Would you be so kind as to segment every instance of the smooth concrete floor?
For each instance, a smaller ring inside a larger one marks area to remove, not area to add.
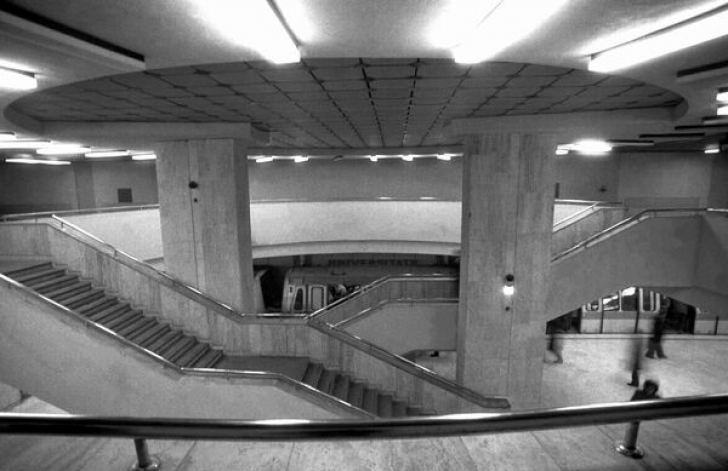
[[[728,470],[728,415],[717,416],[644,422],[640,427],[639,444],[647,453],[643,460],[632,460],[616,453],[613,444],[624,437],[626,425],[622,424],[534,432],[402,440],[315,442],[230,442],[149,440],[150,451],[161,459],[164,470],[387,470],[544,470],[548,471],[625,470]],[[0,470],[126,470],[134,460],[133,440],[56,437],[7,436],[0,436]],[[593,345],[583,350],[577,344],[564,352],[564,364],[544,364],[542,403],[545,408],[589,403],[626,401],[635,390],[626,385],[630,375],[617,362],[608,360],[615,353],[607,350],[600,352]],[[662,397],[723,392],[728,391],[728,368],[719,370],[694,361],[682,360],[681,352],[667,349],[668,360],[646,360],[643,377],[660,379]],[[31,399],[14,408],[12,412],[62,413],[57,409],[36,399]],[[448,356],[432,359],[441,368],[449,368]]]

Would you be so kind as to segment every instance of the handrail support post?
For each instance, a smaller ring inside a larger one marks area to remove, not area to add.
[[[137,462],[131,466],[130,471],[157,471],[160,467],[161,464],[159,458],[150,456],[147,444],[145,438],[135,438],[134,441],[137,457]]]
[[[619,453],[634,459],[641,459],[644,455],[644,451],[637,446],[637,439],[639,430],[640,422],[631,422],[629,424],[623,441],[617,442],[615,449]]]

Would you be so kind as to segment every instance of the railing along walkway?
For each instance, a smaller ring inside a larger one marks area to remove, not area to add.
[[[273,420],[241,421],[190,419],[146,418],[0,413],[0,434],[27,435],[49,435],[134,438],[137,454],[137,469],[159,469],[159,459],[150,456],[145,439],[250,441],[258,442],[275,441],[346,440],[383,440],[405,438],[457,436],[535,431],[622,423],[629,422],[624,442],[617,443],[616,451],[637,459],[643,455],[637,446],[637,433],[640,421],[660,420],[713,415],[728,413],[728,394],[711,395],[547,409],[495,414],[459,414],[446,416],[374,421],[289,421]]]

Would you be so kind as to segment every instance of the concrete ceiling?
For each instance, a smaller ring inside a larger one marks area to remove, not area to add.
[[[76,37],[80,35],[144,59],[136,63],[52,37],[39,41],[28,26],[11,25],[0,17],[0,63],[15,64],[38,74],[40,92],[0,92],[0,130],[17,131],[24,137],[39,136],[73,139],[78,126],[64,126],[76,122],[250,123],[271,133],[271,147],[292,149],[388,149],[450,146],[460,141],[445,128],[451,120],[620,110],[671,109],[662,132],[692,133],[684,136],[657,138],[657,142],[704,143],[722,138],[726,128],[703,128],[703,118],[715,115],[715,91],[728,84],[725,71],[699,80],[678,81],[677,72],[728,60],[728,39],[720,39],[607,76],[585,72],[589,55],[673,22],[724,5],[727,1],[664,0],[573,0],[527,38],[506,49],[490,62],[467,67],[453,63],[449,49],[434,47],[431,38],[434,26],[453,1],[407,0],[275,0],[276,5],[298,40],[303,59],[296,65],[277,66],[264,62],[256,52],[231,42],[205,22],[194,0],[127,0],[123,2],[9,0],[0,9],[18,15],[17,7]],[[614,134],[607,126],[600,137],[629,140],[655,130],[634,128],[631,133]]]

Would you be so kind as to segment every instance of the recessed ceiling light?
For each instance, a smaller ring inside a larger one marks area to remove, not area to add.
[[[583,154],[594,155],[600,155],[608,152],[612,150],[612,146],[608,142],[594,139],[584,139],[571,144],[564,144],[558,146],[557,150],[575,151]],[[562,153],[557,155],[563,155]]]
[[[589,70],[599,72],[609,72],[621,69],[678,51],[699,44],[709,41],[728,34],[728,30],[725,26],[728,22],[728,9],[722,7],[720,10],[704,14],[689,20],[679,23],[594,55],[588,66]]]
[[[37,88],[38,84],[34,74],[28,72],[24,72],[1,68],[0,69],[0,88],[6,88],[18,90],[29,90]]]
[[[569,150],[560,146],[556,148],[555,154],[558,155],[567,155],[569,152]]]

